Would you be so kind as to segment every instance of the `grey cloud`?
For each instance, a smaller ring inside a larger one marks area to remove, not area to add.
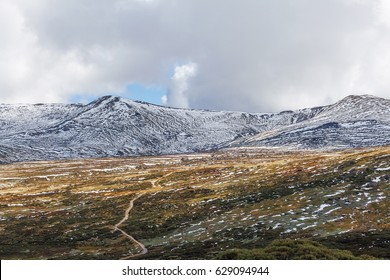
[[[0,27],[0,41],[8,41],[11,46],[0,45],[1,60],[0,96],[5,102],[25,101],[64,101],[74,93],[84,92],[93,95],[115,92],[122,93],[128,83],[159,84],[169,88],[168,104],[196,108],[254,111],[274,111],[319,105],[335,101],[348,94],[369,93],[390,98],[390,48],[389,23],[390,12],[385,1],[353,0],[299,0],[295,1],[249,0],[238,1],[230,0],[207,1],[203,0],[119,0],[115,1],[95,0],[52,0],[18,1],[4,0],[3,4],[10,10],[4,24],[9,27],[5,30]],[[186,85],[185,95],[174,95],[175,85],[167,76],[178,65],[185,65],[191,61],[198,65],[198,69]],[[177,99],[185,97],[185,102]],[[15,17],[23,20],[16,22]]]

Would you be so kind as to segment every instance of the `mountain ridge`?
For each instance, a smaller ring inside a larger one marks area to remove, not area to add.
[[[390,100],[370,95],[361,95],[363,96],[350,95],[335,103],[321,108],[320,113],[304,123],[293,124],[271,131],[272,135],[263,134],[261,133],[238,144],[253,146],[259,145],[284,146],[292,146],[304,148],[349,148],[387,145],[390,143],[388,135],[390,135]]]
[[[255,146],[266,146],[310,149],[327,148],[343,148],[365,146],[388,145],[390,132],[390,100],[369,95],[359,96],[348,96],[334,104],[277,113],[253,113],[172,108],[131,100],[116,96],[108,95],[97,99],[85,105],[81,104],[0,104],[0,162],[7,163],[21,161],[98,157],[152,155],[186,153],[215,150],[228,147]]]

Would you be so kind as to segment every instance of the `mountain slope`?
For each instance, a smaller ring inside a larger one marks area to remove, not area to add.
[[[350,96],[333,105],[292,111],[287,111],[276,114],[253,114],[237,112],[224,112],[170,108],[124,99],[119,97],[105,96],[86,105],[78,104],[70,104],[0,105],[0,162],[6,163],[20,161],[73,158],[166,154],[194,152],[217,149],[232,146],[283,146],[309,148],[371,146],[389,144],[390,127],[389,100],[367,96]]]
[[[117,97],[105,96],[87,105],[40,104],[34,105],[0,105],[0,130],[2,137],[0,141],[0,161],[7,162],[48,159],[118,156],[127,155],[149,155],[193,152],[220,148],[225,146],[232,141],[241,137],[253,134],[291,123],[291,118],[307,118],[312,112],[311,108],[300,113],[262,114],[253,114],[234,112],[218,112],[198,110],[186,110],[163,107],[141,102],[137,102]]]
[[[359,147],[380,146],[390,144],[390,100],[368,95],[360,96],[349,96],[338,102],[332,105],[322,107],[320,112],[312,118],[303,122],[292,124],[258,134],[236,142],[231,145],[238,146],[280,146],[300,148],[338,148]]]

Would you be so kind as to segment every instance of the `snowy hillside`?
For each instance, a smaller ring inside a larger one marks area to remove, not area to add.
[[[254,136],[237,142],[235,145],[242,146],[284,146],[296,148],[337,148],[360,147],[378,146],[390,144],[390,100],[380,98],[368,95],[360,96],[349,96],[338,102],[332,105],[323,107],[317,115],[306,121],[292,124],[258,134]]]
[[[0,162],[5,163],[19,161],[54,159],[136,155],[150,155],[184,153],[211,150],[232,146],[288,146],[308,148],[368,146],[390,144],[390,123],[389,100],[368,96],[350,96],[333,105],[293,111],[287,111],[276,114],[254,114],[234,112],[177,109],[158,106],[111,96],[105,96],[87,105],[77,104],[42,104],[0,105]]]

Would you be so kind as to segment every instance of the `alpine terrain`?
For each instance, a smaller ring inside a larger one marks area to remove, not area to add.
[[[271,114],[174,109],[110,96],[106,96],[86,105],[70,104],[0,105],[0,197],[0,259],[352,259],[390,259],[390,100],[369,96],[349,96],[333,105]]]
[[[77,104],[52,104],[0,105],[0,162],[5,163],[23,161],[57,159],[145,155],[173,154],[215,150],[227,147],[251,146],[276,147],[282,146],[295,149],[366,147],[390,144],[390,100],[369,96],[349,96],[333,105],[278,113],[251,113],[177,109],[158,106],[111,96],[105,96],[87,105]]]

